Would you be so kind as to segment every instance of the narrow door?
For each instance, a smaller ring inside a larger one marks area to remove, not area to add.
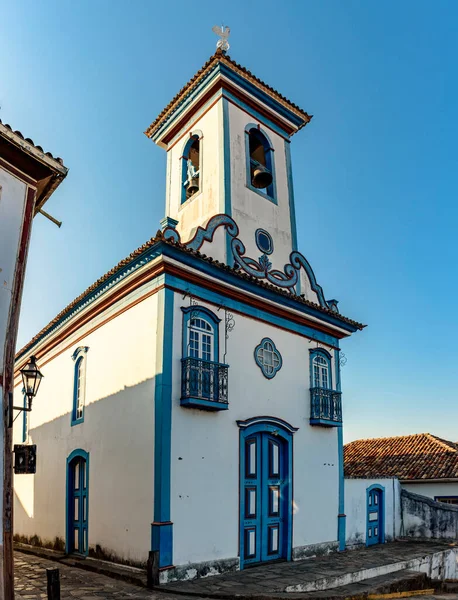
[[[381,491],[377,489],[373,489],[368,491],[367,500],[368,504],[367,509],[367,544],[368,546],[380,543],[382,539],[382,505],[381,507],[382,498]]]
[[[266,433],[260,432],[246,437],[243,442],[241,468],[241,559],[243,566],[287,557],[287,525],[288,515],[287,488],[289,484],[288,463],[286,456],[286,441]]]
[[[69,478],[68,511],[69,527],[68,529],[69,539],[67,544],[69,553],[74,553],[86,555],[88,552],[88,470],[87,462],[82,456],[78,456],[73,459],[69,465]]]

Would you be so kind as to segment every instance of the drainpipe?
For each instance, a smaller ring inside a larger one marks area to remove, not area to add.
[[[343,424],[337,428],[338,444],[338,461],[339,475],[338,498],[338,547],[339,551],[344,551],[346,547],[346,517],[345,513],[344,486],[344,467],[343,444]],[[340,363],[339,349],[334,349],[334,358],[336,378],[336,391],[341,392]]]

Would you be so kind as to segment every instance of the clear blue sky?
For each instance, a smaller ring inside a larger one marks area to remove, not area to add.
[[[143,130],[214,51],[216,39],[210,27],[223,22],[232,27],[230,55],[315,117],[292,141],[299,247],[310,261],[327,297],[338,297],[342,312],[370,326],[342,344],[348,360],[343,372],[346,439],[427,431],[458,441],[458,321],[457,317],[458,125],[458,3],[451,1],[293,1],[169,2],[104,0],[69,2],[20,0],[4,4],[0,26],[0,117],[51,152],[63,157],[71,172],[46,209],[65,223],[60,230],[40,216],[35,219],[18,343],[20,347],[80,292],[155,233],[164,210],[165,153],[143,135]]]

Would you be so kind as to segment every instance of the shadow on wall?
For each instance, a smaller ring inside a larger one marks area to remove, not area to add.
[[[66,536],[67,458],[74,449],[82,449],[89,453],[89,554],[138,566],[145,565],[150,547],[150,525],[153,520],[154,420],[154,377],[85,406],[83,423],[71,427],[71,412],[30,430],[29,442],[37,445],[37,469],[35,475],[15,475],[14,527],[16,540],[61,549]],[[38,402],[46,402],[45,398],[40,398]]]

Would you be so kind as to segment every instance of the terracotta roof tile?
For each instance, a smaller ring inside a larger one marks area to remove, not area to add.
[[[35,144],[31,138],[24,138],[23,134],[18,130],[14,130],[9,124],[3,123],[0,118],[0,125],[3,125],[7,129],[13,133],[18,137],[34,147],[35,148],[42,153],[53,160],[57,161],[59,163],[63,166],[64,164],[63,159],[59,157],[55,157],[49,152],[45,152],[41,146]]]
[[[414,435],[356,440],[344,446],[344,462],[345,476],[352,477],[378,477],[382,476],[397,477],[402,480],[458,478],[458,445],[428,433],[414,434]]]
[[[344,323],[350,324],[360,330],[366,326],[364,325],[312,302],[307,300],[302,296],[296,295],[265,282],[260,281],[256,278],[243,273],[238,270],[197,251],[191,250],[184,245],[173,241],[164,239],[162,232],[159,230],[157,234],[133,252],[95,282],[90,286],[69,304],[22,348],[16,353],[16,359],[23,354],[39,339],[48,333],[54,325],[88,295],[136,258],[160,241],[178,248],[183,251],[191,254],[224,270],[229,271],[242,279],[249,280],[258,285],[276,292],[282,295],[290,297],[299,302],[323,313],[330,315]]]
[[[147,129],[144,133],[150,138],[154,133],[173,112],[183,100],[184,96],[190,93],[200,82],[209,71],[218,63],[223,63],[229,66],[239,74],[256,85],[271,96],[304,119],[303,124],[298,128],[301,129],[311,120],[312,116],[295,104],[289,100],[273,88],[254,75],[247,69],[236,62],[220,50],[217,50],[203,66],[186,84],[175,96]]]

